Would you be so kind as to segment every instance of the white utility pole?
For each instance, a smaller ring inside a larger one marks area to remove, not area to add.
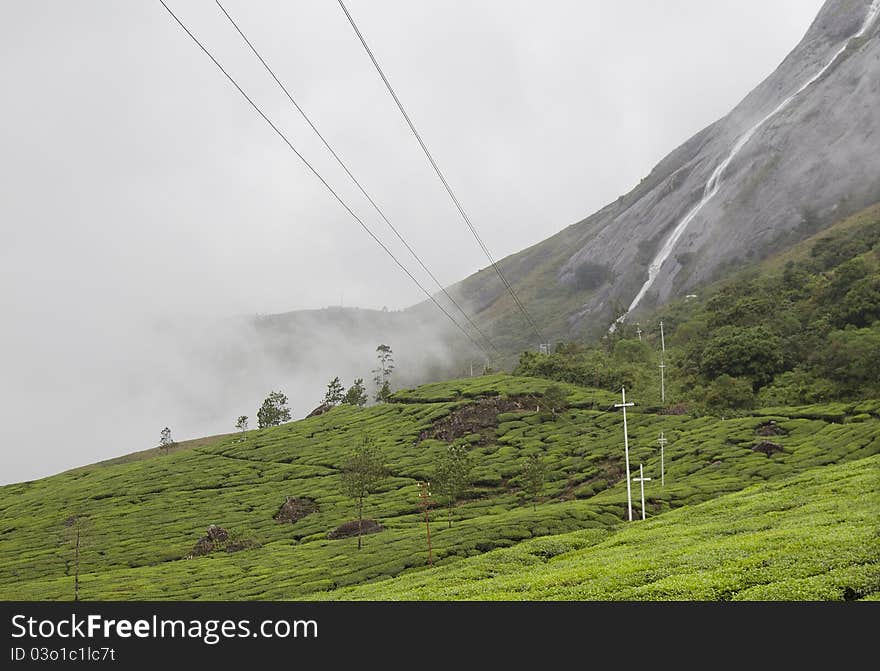
[[[640,342],[642,342],[642,331],[639,324],[637,323],[636,327],[637,325],[636,331]]]
[[[640,466],[640,477],[633,480],[640,482],[641,488],[641,505],[642,519],[645,520],[646,519],[645,506],[644,483],[646,481],[650,481],[652,478],[645,478],[643,474],[643,468],[641,463]]]
[[[660,444],[661,454],[661,486],[665,487],[665,445],[668,441],[665,437],[664,432],[661,431],[660,437],[659,437],[657,442]]]
[[[625,396],[625,388],[621,387],[622,399],[622,403],[614,405],[614,408],[623,408],[623,419],[625,450],[625,463],[627,490],[628,512],[628,519],[632,522],[631,482],[630,481],[630,467],[628,445],[627,420],[626,415],[626,408],[634,406],[634,403],[627,403]]]
[[[662,319],[659,324],[660,325],[661,335],[661,342],[662,352],[665,357],[665,347],[664,326]]]

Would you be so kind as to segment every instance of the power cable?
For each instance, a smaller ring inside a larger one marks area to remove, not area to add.
[[[168,6],[163,0],[159,0],[160,3],[190,38],[210,59],[254,109],[272,129],[321,182],[350,215],[354,218],[363,229],[394,261],[421,290],[466,337],[488,358],[488,353],[449,313],[423,285],[410,272],[342,199],[329,184],[292,144],[285,135],[266,115],[217,60],[213,55],[195,36]]]
[[[474,226],[414,125],[362,34],[342,0],[337,0],[340,6],[385,85],[433,168],[475,239],[485,254],[515,303],[537,335],[542,343],[546,341],[542,332],[518,297],[512,286],[503,273]]]
[[[296,101],[288,89],[281,81],[237,23],[218,0],[214,1],[253,53],[285,94],[292,104],[322,142],[326,148],[391,230],[451,303],[454,305],[471,326],[489,345],[497,354],[501,353],[489,337],[483,332],[429,269],[419,256],[389,219],[339,156],[303,109]]]

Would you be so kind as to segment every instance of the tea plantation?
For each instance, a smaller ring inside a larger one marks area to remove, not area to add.
[[[829,600],[880,599],[880,534],[877,525],[877,510],[880,499],[880,456],[832,466],[770,484],[758,485],[699,505],[686,507],[641,523],[619,527],[616,532],[594,529],[522,542],[514,548],[498,550],[431,571],[334,592],[332,599],[432,599],[577,600],[581,599],[648,600]]]
[[[499,374],[433,384],[396,393],[392,402],[369,407],[339,406],[319,416],[241,435],[223,436],[166,454],[89,466],[40,480],[0,487],[0,600],[73,599],[73,553],[68,540],[71,521],[86,518],[80,565],[81,599],[152,599],[254,600],[321,598],[553,598],[572,599],[875,598],[879,592],[877,531],[880,401],[766,409],[732,419],[655,413],[635,407],[628,413],[632,469],[644,463],[648,521],[626,522],[622,419],[610,392],[563,384],[568,406],[553,413],[541,402],[550,380]],[[365,515],[383,526],[357,549],[357,538],[328,539],[328,533],[356,517],[355,507],[340,488],[340,464],[365,436],[381,450],[390,475],[366,502]],[[441,501],[431,510],[434,568],[427,568],[424,518],[420,510],[418,480],[431,478],[436,460],[452,439],[465,440],[475,463],[473,483],[455,510],[451,527]],[[529,455],[540,455],[547,467],[545,487],[535,505],[523,494],[521,473]],[[194,547],[212,523],[230,532],[227,548],[191,558]],[[274,519],[289,497],[310,502],[309,514],[293,522]],[[660,458],[656,439],[661,430],[667,435],[665,488],[660,485]],[[635,515],[640,518],[638,489],[634,486]]]

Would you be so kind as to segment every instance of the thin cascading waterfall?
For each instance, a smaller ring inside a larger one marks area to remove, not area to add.
[[[639,304],[656,279],[662,266],[671,254],[676,244],[688,226],[704,207],[718,192],[723,174],[733,160],[762,126],[789,106],[797,96],[823,76],[833,65],[854,39],[860,38],[871,28],[880,14],[880,0],[872,0],[865,19],[859,31],[845,40],[843,44],[820,70],[766,115],[740,136],[729,153],[719,164],[712,173],[705,185],[701,199],[682,219],[675,227],[649,266],[647,279],[623,315],[616,320],[611,329],[613,331],[617,324],[623,322],[628,314]]]

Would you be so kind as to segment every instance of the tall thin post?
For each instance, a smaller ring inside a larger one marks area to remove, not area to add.
[[[75,601],[79,601],[79,561],[80,539],[81,530],[77,527],[76,531],[75,542]]]
[[[661,392],[661,403],[665,405],[665,344],[664,325],[662,320],[659,322],[661,334],[661,357],[660,362]]]
[[[646,481],[650,481],[652,478],[645,478],[643,472],[643,467],[640,463],[640,477],[635,479],[636,481],[640,482],[641,488],[641,505],[642,519],[645,520],[646,518],[645,506],[644,483]]]
[[[630,480],[630,467],[628,445],[628,436],[627,425],[626,408],[635,405],[632,403],[627,403],[625,396],[625,388],[621,387],[622,399],[622,403],[615,404],[614,408],[623,408],[623,420],[625,451],[625,464],[627,489],[628,517],[629,521],[632,521],[631,483]]]
[[[637,322],[636,328],[637,326],[636,330],[638,337],[639,341],[642,342],[642,331],[639,324]]]
[[[661,357],[661,361],[659,365],[660,370],[661,386],[661,403],[665,405],[665,369],[666,365]]]
[[[665,445],[668,441],[665,437],[664,432],[661,432],[660,436],[657,441],[660,445],[661,451],[661,486],[665,488]]]
[[[430,568],[432,565],[432,550],[430,530],[429,519],[429,500],[430,494],[429,487],[429,483],[425,482],[420,482],[420,502],[424,513],[427,535],[427,546],[428,556],[427,563]]]

